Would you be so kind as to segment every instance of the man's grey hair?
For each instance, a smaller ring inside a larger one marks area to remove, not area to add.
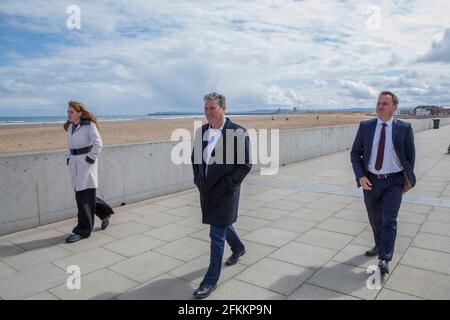
[[[218,102],[219,107],[224,108],[226,108],[226,99],[224,95],[215,92],[211,92],[213,93],[206,94],[203,99],[205,101],[210,100],[214,100]]]
[[[399,99],[393,92],[389,91],[383,91],[378,95],[381,96],[386,95],[391,96],[392,100],[394,104],[394,105],[398,105],[399,103]]]

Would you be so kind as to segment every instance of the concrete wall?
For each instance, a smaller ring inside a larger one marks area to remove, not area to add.
[[[36,153],[20,154],[0,157],[0,235],[42,225],[76,216],[76,205],[65,161],[65,150]],[[99,187],[98,194],[114,207],[124,203],[131,203],[157,196],[184,190],[194,187],[192,180],[192,170],[190,165],[174,165],[171,160],[171,150],[179,142],[164,141],[135,144],[105,146],[100,157],[99,168]],[[280,165],[287,164],[351,148],[358,125],[341,126],[280,131]],[[432,118],[421,120],[410,120],[416,132],[431,129],[433,125]],[[441,118],[441,125],[450,124],[450,118]],[[257,171],[259,166],[255,165],[253,171]]]

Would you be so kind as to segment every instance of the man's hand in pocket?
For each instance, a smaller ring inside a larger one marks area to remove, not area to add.
[[[360,178],[359,181],[363,189],[363,190],[370,191],[372,190],[372,185],[370,181],[367,177],[364,176]]]

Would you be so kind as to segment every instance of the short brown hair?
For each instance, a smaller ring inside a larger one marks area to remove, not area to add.
[[[386,95],[391,96],[392,100],[394,104],[394,105],[398,105],[399,103],[399,99],[393,92],[389,91],[383,91],[378,95],[381,96]]]
[[[209,100],[216,100],[221,108],[226,108],[226,99],[224,95],[214,92],[213,92],[204,96],[204,101]]]

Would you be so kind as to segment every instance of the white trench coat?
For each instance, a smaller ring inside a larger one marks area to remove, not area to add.
[[[96,126],[93,122],[83,120],[72,135],[72,128],[73,124],[70,124],[67,133],[67,140],[68,150],[67,155],[68,167],[71,178],[72,186],[75,191],[80,191],[91,188],[98,188],[98,176],[97,172],[98,164],[98,156],[103,146],[101,138]],[[90,152],[86,154],[76,155],[71,155],[70,149],[78,149],[90,146],[91,144],[93,146]],[[91,165],[86,159],[87,156],[96,162]]]

